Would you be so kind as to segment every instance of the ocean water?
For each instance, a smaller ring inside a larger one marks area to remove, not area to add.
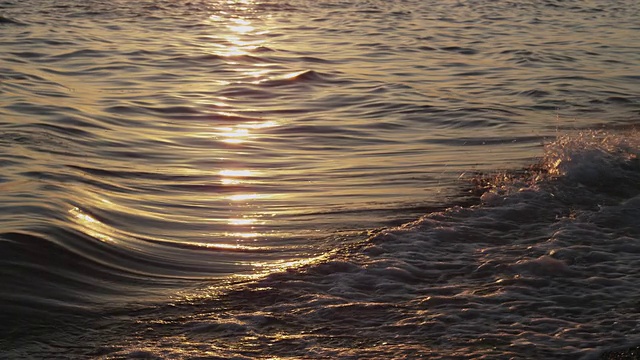
[[[423,358],[438,359],[636,359],[640,349],[640,133],[635,129],[640,119],[640,6],[632,0],[501,1],[361,0],[114,0],[0,0],[0,358],[84,359]]]

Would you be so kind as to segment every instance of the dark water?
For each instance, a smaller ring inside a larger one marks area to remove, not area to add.
[[[640,114],[640,7],[635,1],[157,1],[0,0],[0,321],[0,357],[13,358],[527,358],[593,358],[640,343],[640,159],[640,135],[634,130]]]

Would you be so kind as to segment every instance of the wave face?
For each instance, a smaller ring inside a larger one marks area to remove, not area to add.
[[[454,206],[442,211],[434,211],[413,222],[381,231],[362,242],[339,250],[325,260],[272,275],[255,282],[238,286],[220,296],[204,290],[199,297],[145,314],[137,329],[145,334],[122,348],[102,349],[113,356],[146,356],[189,357],[204,352],[223,358],[285,357],[300,358],[465,358],[558,358],[564,359],[629,358],[615,351],[620,348],[640,344],[638,303],[640,279],[637,271],[640,259],[640,135],[636,132],[624,135],[588,131],[577,136],[564,136],[546,146],[544,160],[525,170],[475,178],[482,203],[472,206]]]
[[[368,358],[580,358],[614,357],[618,349],[638,344],[638,180],[638,134],[634,131],[640,110],[640,49],[630,39],[639,38],[640,5],[633,1],[572,1],[514,2],[368,1],[68,0],[55,2],[0,0],[0,323],[0,351],[9,358],[253,358],[257,357]]]

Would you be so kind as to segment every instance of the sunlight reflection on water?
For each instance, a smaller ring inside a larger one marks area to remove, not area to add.
[[[240,310],[271,311],[286,321],[249,323],[244,316],[235,320],[265,350],[286,336],[300,337],[282,354],[327,357],[356,354],[368,334],[351,336],[341,345],[333,342],[337,324],[382,332],[370,338],[400,346],[377,354],[388,357],[412,339],[426,348],[404,355],[427,354],[434,331],[446,354],[463,349],[455,341],[491,335],[494,328],[483,316],[499,310],[483,290],[499,276],[513,274],[511,267],[497,265],[511,255],[516,269],[536,269],[536,258],[570,256],[564,242],[580,218],[600,219],[624,236],[612,239],[608,230],[590,237],[582,223],[571,239],[611,251],[613,263],[624,253],[608,245],[629,246],[624,219],[632,230],[635,200],[616,210],[617,199],[603,203],[600,196],[567,199],[583,205],[553,209],[545,205],[562,193],[555,191],[535,200],[534,191],[518,192],[517,208],[501,208],[502,195],[488,198],[497,204],[470,207],[468,178],[505,169],[507,174],[535,162],[558,131],[610,126],[622,129],[637,124],[639,48],[629,41],[637,31],[638,5],[629,0],[573,2],[423,1],[204,0],[82,1],[9,0],[1,3],[0,136],[0,209],[2,225],[0,260],[5,261],[6,301],[26,294],[38,307],[52,299],[74,305],[90,298],[116,308],[120,297],[142,302],[181,292],[186,300],[220,293],[220,282],[268,277],[255,285],[274,289],[230,296]],[[189,346],[181,329],[195,308],[183,311],[160,301],[157,320],[175,318],[176,328],[123,332],[125,317],[147,328],[139,312],[119,312],[105,357],[140,343],[153,349],[149,356],[172,357],[171,349],[244,346],[218,326],[205,326]],[[547,332],[524,326],[541,307],[536,299],[509,331],[514,311],[504,311],[506,341],[528,341]],[[593,289],[602,280],[566,287],[570,278],[553,286],[531,287],[535,292]],[[599,277],[608,258],[588,250],[584,257],[595,264],[583,272]],[[480,305],[475,318],[485,332],[452,327],[473,323],[460,301]],[[73,327],[103,342],[103,326],[86,317],[87,325]],[[505,289],[520,294],[519,283],[501,282],[494,295],[502,297]],[[224,305],[208,303],[195,312],[225,314]],[[421,312],[435,310],[447,316],[428,324]],[[432,300],[450,295],[455,303],[446,310]],[[369,321],[388,320],[386,329],[378,323],[349,323],[360,314]],[[60,347],[77,358],[94,350]],[[619,281],[625,266],[610,268],[611,281]],[[227,358],[252,355],[243,351],[211,354]],[[614,320],[626,316],[613,297],[605,303],[621,310]],[[472,345],[489,351],[496,343],[480,341]],[[323,342],[317,335],[326,335],[328,348],[309,353]],[[44,339],[39,345],[51,352],[55,343]],[[505,354],[521,350],[505,344]],[[618,331],[633,333],[635,324]],[[405,331],[418,337],[396,337]],[[213,291],[193,291],[202,286]]]

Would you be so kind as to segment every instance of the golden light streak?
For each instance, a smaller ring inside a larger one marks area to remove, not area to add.
[[[279,124],[275,121],[270,120],[268,121],[252,123],[248,123],[239,125],[239,127],[242,127],[252,129],[260,129],[274,127],[278,125]]]
[[[265,197],[265,195],[257,194],[253,193],[255,194],[238,194],[229,196],[226,198],[232,201],[241,201],[254,200]]]
[[[246,34],[256,29],[252,26],[248,25],[232,25],[228,26],[228,28],[233,31],[240,34]]]
[[[273,70],[267,69],[254,69],[256,70],[252,70],[244,71],[244,74],[249,77],[259,78],[263,77],[271,72]]]
[[[287,74],[286,74],[279,78],[281,79],[284,80],[287,80],[295,78],[306,72],[304,71],[296,71],[298,72],[294,72]]]
[[[277,126],[278,122],[270,120],[271,121],[257,122],[250,122],[236,125],[235,127],[220,127],[216,128],[215,136],[223,138],[219,141],[230,144],[240,144],[258,136],[258,135],[251,133],[254,131]]]
[[[260,251],[265,249],[264,247],[243,245],[238,243],[234,244],[224,243],[212,243],[190,242],[182,242],[180,243],[192,246],[195,248],[213,249],[230,250],[253,251]]]
[[[101,222],[77,207],[72,208],[68,211],[77,224],[83,227],[83,232],[90,236],[96,238],[105,242],[110,242],[112,243],[116,241],[110,236],[106,234],[109,230],[107,226]]]
[[[219,134],[226,138],[220,141],[233,144],[239,144],[245,142],[247,137],[249,136],[249,130],[247,129],[235,128],[237,129],[229,128],[226,132]]]
[[[219,172],[220,175],[224,177],[247,177],[254,176],[254,172],[250,170],[238,170],[224,169]]]
[[[242,183],[242,181],[238,179],[228,178],[225,178],[221,179],[221,184],[226,185],[237,185],[241,183]]]
[[[252,32],[252,31],[256,29],[251,25],[251,21],[250,21],[246,19],[231,19],[231,21],[236,25],[228,25],[227,27],[232,31],[239,34],[244,34]]]
[[[233,14],[224,12],[214,14],[209,16],[209,21],[215,23],[218,30],[217,33],[228,45],[224,45],[220,46],[216,54],[229,57],[240,56],[249,54],[252,50],[264,43],[265,39],[260,36],[266,33],[262,28],[260,32],[250,19],[239,14],[254,14],[254,9],[252,9],[254,2],[250,1],[244,1],[242,2],[234,2],[228,4],[235,10]],[[222,27],[226,27],[226,31],[223,30]]]
[[[263,236],[263,234],[256,232],[236,232],[232,233],[225,233],[225,235],[229,237],[240,238],[256,238],[260,236]]]
[[[251,218],[233,218],[228,220],[228,224],[237,226],[242,225],[253,225],[257,223],[257,219]]]
[[[215,243],[214,243],[209,243],[205,244],[200,244],[198,245],[207,248],[225,249],[234,250],[252,250],[256,249],[255,247],[251,247],[238,244]]]
[[[212,30],[208,39],[211,53],[222,57],[225,63],[232,66],[233,70],[251,81],[271,78],[274,69],[279,69],[278,65],[263,61],[255,62],[248,56],[269,48],[267,42],[270,29],[266,25],[261,13],[255,8],[255,0],[227,0],[226,4],[231,10],[227,12],[218,12],[208,17]],[[220,112],[219,115],[228,117],[230,121],[242,118],[251,120],[244,123],[230,122],[198,134],[197,136],[212,138],[217,142],[227,144],[225,150],[231,152],[236,151],[245,153],[247,144],[256,141],[262,135],[260,130],[278,126],[279,122],[271,120],[251,119],[258,111],[252,109],[244,109],[252,115],[244,113],[232,113]],[[266,223],[260,214],[249,213],[248,211],[256,206],[251,202],[273,196],[272,194],[249,193],[237,193],[241,191],[240,187],[229,189],[234,193],[223,195],[231,203],[233,212],[229,219],[214,219],[218,222],[222,221],[238,229],[225,234],[225,236],[234,237],[238,241],[252,241],[262,236],[268,236],[253,228]],[[259,177],[269,176],[268,172],[263,173],[248,169],[235,168],[219,169],[219,180],[222,185],[242,186],[264,180]],[[224,110],[233,107],[224,103]],[[256,191],[247,185],[246,191]]]
[[[328,253],[314,257],[296,260],[286,260],[275,262],[254,262],[250,264],[256,269],[256,273],[248,275],[238,275],[239,277],[255,279],[261,278],[272,273],[281,272],[313,264],[317,264],[327,260],[331,254],[329,253]]]

